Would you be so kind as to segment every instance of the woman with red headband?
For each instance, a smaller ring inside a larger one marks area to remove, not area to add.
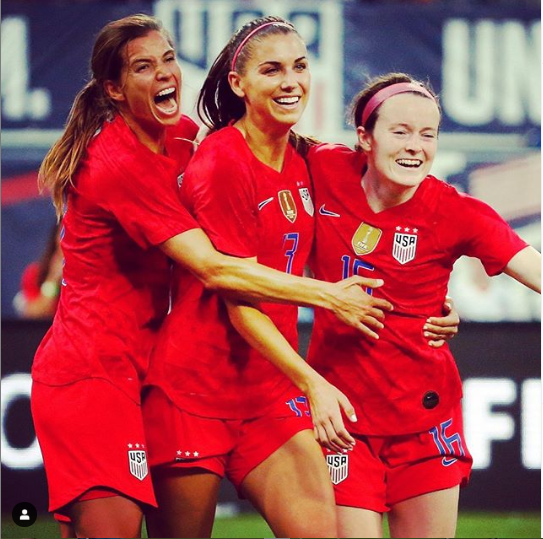
[[[441,113],[436,95],[427,87],[404,74],[393,73],[373,80],[354,100],[353,114],[358,136],[358,152],[340,145],[324,144],[310,148],[308,157],[315,190],[316,236],[311,264],[317,278],[327,280],[359,274],[383,279],[386,285],[374,293],[395,305],[377,341],[363,338],[337,323],[324,311],[317,308],[308,359],[311,365],[350,399],[358,414],[358,422],[347,425],[357,444],[347,455],[326,451],[338,505],[339,537],[382,537],[382,515],[387,511],[391,537],[454,537],[460,485],[468,481],[472,461],[464,440],[461,409],[462,386],[453,357],[447,347],[437,349],[428,346],[424,337],[426,319],[440,313],[453,263],[462,255],[480,258],[489,276],[504,272],[534,290],[540,291],[540,254],[522,240],[492,208],[429,175],[436,152]]]
[[[334,498],[326,464],[313,432],[313,421],[319,437],[336,450],[350,449],[353,441],[344,426],[340,406],[350,418],[354,410],[339,392],[313,371],[297,353],[297,308],[263,303],[258,307],[224,299],[206,290],[187,271],[177,267],[172,310],[164,324],[151,363],[143,409],[154,486],[159,508],[146,514],[149,534],[156,537],[205,537],[211,534],[220,479],[226,474],[242,496],[250,500],[280,537],[335,537],[337,533]],[[301,275],[312,244],[313,222],[312,190],[305,162],[289,141],[292,126],[299,120],[308,100],[310,79],[306,47],[293,26],[277,16],[250,21],[235,34],[213,64],[200,95],[200,109],[212,132],[201,144],[183,177],[181,199],[220,252],[256,261],[294,275]],[[383,310],[391,308],[387,300],[378,300],[375,305]],[[379,321],[372,329],[383,327]]]

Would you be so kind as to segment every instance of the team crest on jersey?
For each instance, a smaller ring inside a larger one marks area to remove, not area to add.
[[[304,208],[309,215],[312,216],[314,215],[314,207],[313,203],[309,189],[304,187],[305,188],[300,188],[299,191],[302,201]]]
[[[336,485],[340,483],[345,480],[348,476],[349,458],[348,454],[342,453],[334,453],[326,455],[326,459],[329,470],[332,483]]]
[[[297,210],[295,202],[292,194],[290,190],[283,190],[278,192],[279,201],[281,209],[286,218],[292,223],[294,223],[296,219],[297,215]]]
[[[403,265],[415,258],[418,237],[417,235],[418,229],[411,229],[407,227],[402,230],[402,227],[396,227],[397,231],[394,236],[393,247],[393,256],[399,263]]]
[[[148,475],[148,467],[146,454],[145,450],[128,450],[129,465],[130,473],[135,477],[141,481]]]
[[[352,247],[357,255],[362,256],[371,253],[376,247],[380,239],[382,234],[381,230],[365,223],[361,223],[355,232],[352,239]]]

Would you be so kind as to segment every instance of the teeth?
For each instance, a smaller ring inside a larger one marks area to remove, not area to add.
[[[164,96],[169,95],[175,92],[175,88],[169,88],[161,91],[156,94],[156,97],[160,97]]]
[[[417,160],[404,159],[400,159],[396,161],[399,165],[404,166],[413,167],[417,167],[421,165],[423,161]]]
[[[284,97],[282,98],[277,98],[276,101],[277,102],[281,104],[294,104],[298,102],[300,98],[298,97]]]

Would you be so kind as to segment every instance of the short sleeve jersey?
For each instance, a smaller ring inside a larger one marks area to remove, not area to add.
[[[32,371],[34,379],[47,384],[60,385],[91,377],[98,377],[110,380],[138,402],[142,379],[147,369],[151,348],[154,344],[158,328],[168,310],[171,269],[169,260],[157,246],[172,237],[199,226],[178,200],[177,178],[184,170],[192,152],[192,141],[197,131],[196,123],[184,116],[178,125],[168,129],[166,143],[167,156],[155,154],[141,143],[119,115],[111,122],[107,122],[94,138],[67,194],[61,245],[65,259],[60,301],[53,324],[36,353]]]
[[[462,255],[480,258],[489,276],[500,273],[512,257],[526,245],[499,215],[485,203],[457,191],[451,186],[431,176],[426,177],[412,199],[398,206],[375,213],[368,204],[361,182],[365,156],[344,146],[325,144],[312,149],[308,158],[315,189],[316,235],[311,265],[316,277],[328,281],[335,281],[355,274],[384,280],[384,286],[374,291],[375,296],[386,298],[394,305],[394,312],[386,314],[385,327],[379,334],[379,340],[367,339],[323,310],[317,309],[308,360],[312,365],[332,383],[346,393],[357,410],[359,421],[349,427],[362,434],[387,435],[420,432],[442,421],[461,397],[461,381],[453,358],[447,346],[431,349],[423,335],[423,327],[428,316],[440,316],[453,263]]]
[[[233,127],[226,127],[207,137],[200,146],[183,177],[181,199],[220,252],[242,258],[256,257],[260,264],[301,276],[309,253],[313,236],[313,209],[307,166],[288,144],[283,170],[279,172],[260,162],[253,154],[240,131]],[[181,268],[176,268],[173,307],[165,322],[151,364],[149,383],[161,386],[177,405],[194,414],[208,417],[244,419],[265,414],[292,385],[279,370],[247,344],[230,323],[225,305],[220,296],[204,288],[198,280]],[[296,350],[297,344],[297,307],[263,302],[260,306]]]

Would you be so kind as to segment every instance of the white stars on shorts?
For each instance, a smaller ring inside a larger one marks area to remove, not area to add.
[[[176,459],[177,461],[182,460],[200,457],[200,453],[197,451],[189,451],[177,450],[176,453]]]
[[[137,449],[145,449],[145,445],[143,444],[138,443],[132,444],[133,443],[128,443],[127,445],[129,449],[132,449],[134,447]]]

